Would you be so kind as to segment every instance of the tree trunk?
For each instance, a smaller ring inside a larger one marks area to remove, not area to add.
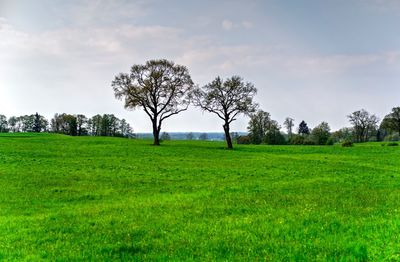
[[[227,144],[228,149],[232,149],[233,148],[232,141],[230,134],[230,132],[229,123],[225,123],[223,126],[225,134],[225,136]]]
[[[157,125],[157,119],[153,120],[153,133],[154,141],[153,145],[155,145],[159,146],[160,144],[160,139],[159,137],[160,133],[159,129]]]

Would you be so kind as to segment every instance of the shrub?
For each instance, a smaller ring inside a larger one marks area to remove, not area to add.
[[[286,142],[285,138],[279,130],[274,130],[276,131],[270,131],[266,133],[264,139],[264,143],[271,145],[282,145],[286,144]]]
[[[332,137],[329,137],[329,138],[326,143],[326,145],[334,145],[334,141]]]
[[[309,139],[305,139],[303,143],[303,145],[316,145],[316,144],[313,140]]]
[[[385,141],[400,141],[400,138],[398,134],[391,134],[393,135],[389,135],[385,137]]]
[[[250,144],[251,142],[250,137],[248,136],[240,136],[238,137],[237,138],[237,144]]]
[[[352,147],[353,146],[353,142],[349,141],[345,141],[342,143],[342,147]]]
[[[400,144],[393,142],[389,143],[388,142],[387,146],[397,146]]]
[[[304,143],[305,137],[300,135],[293,135],[290,139],[289,143],[293,145],[303,145]]]

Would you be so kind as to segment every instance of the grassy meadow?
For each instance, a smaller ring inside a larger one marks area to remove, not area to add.
[[[131,261],[156,260],[193,261],[400,261],[400,147],[383,146],[379,143],[358,144],[351,148],[338,146],[238,146],[232,151],[224,150],[224,142],[168,141],[159,147],[151,146],[151,141],[116,138],[88,137],[74,137],[44,134],[0,134],[0,261],[35,261],[39,260],[66,261],[120,260]]]

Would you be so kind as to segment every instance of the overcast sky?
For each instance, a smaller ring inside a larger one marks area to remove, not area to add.
[[[121,118],[125,118],[133,125],[135,132],[146,132],[151,130],[150,122],[142,111],[125,111],[122,102],[115,99],[110,83],[118,72],[128,72],[131,65],[141,64],[150,59],[165,58],[187,66],[196,84],[205,85],[218,75],[225,78],[237,74],[254,84],[258,90],[256,99],[262,109],[271,113],[272,117],[282,123],[285,117],[290,116],[296,120],[296,126],[303,119],[312,127],[322,121],[327,121],[334,130],[349,125],[345,115],[362,108],[383,117],[393,106],[400,106],[400,0],[308,0],[186,1],[162,0],[124,1],[107,0],[89,1],[39,0],[0,0],[0,113],[8,116],[28,114],[38,112],[49,118],[55,113],[82,113],[89,116],[99,113],[112,113]],[[163,127],[165,131],[222,131],[221,122],[217,117],[193,108],[167,120]],[[248,119],[242,116],[233,126],[233,130],[240,131],[246,130]]]

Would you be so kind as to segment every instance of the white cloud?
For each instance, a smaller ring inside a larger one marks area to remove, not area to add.
[[[223,20],[222,23],[222,27],[223,29],[228,31],[232,29],[233,27],[233,22],[229,20]]]
[[[226,19],[222,21],[221,25],[224,30],[229,31],[233,29],[252,29],[254,26],[252,22],[248,21],[234,22]]]

